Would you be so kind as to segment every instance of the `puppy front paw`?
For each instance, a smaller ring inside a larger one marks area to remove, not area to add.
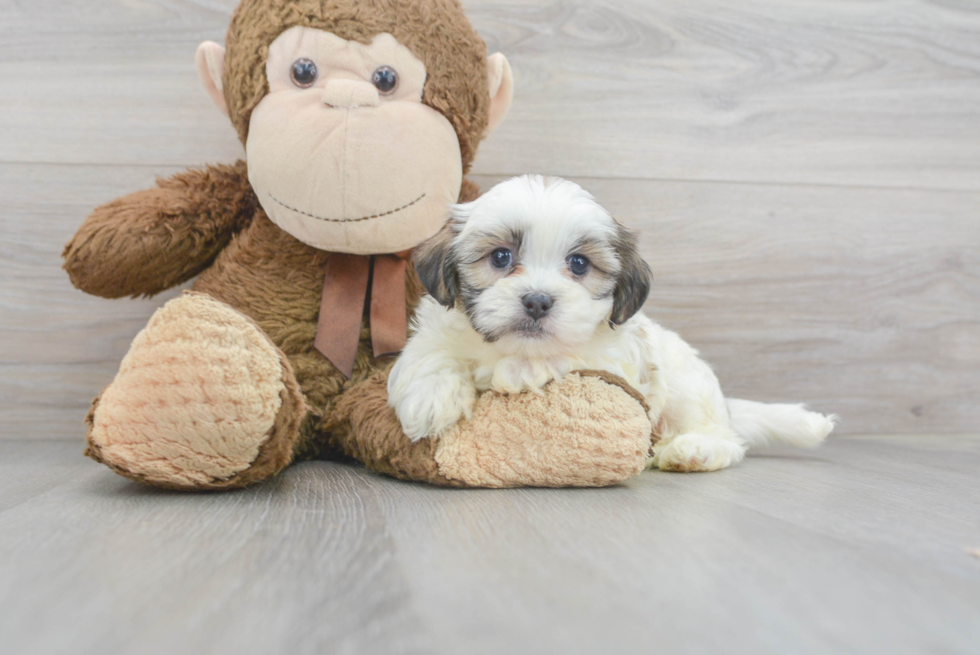
[[[436,438],[453,426],[462,418],[471,416],[476,396],[474,385],[451,375],[445,376],[430,376],[415,380],[398,394],[390,396],[390,403],[395,410],[404,432],[412,442],[428,437]]]
[[[742,460],[745,454],[745,446],[731,438],[709,434],[687,433],[655,445],[653,463],[659,470],[688,472],[703,471],[713,471],[726,468]]]

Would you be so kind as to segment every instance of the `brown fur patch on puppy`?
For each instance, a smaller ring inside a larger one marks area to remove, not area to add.
[[[613,246],[619,258],[621,267],[617,279],[616,287],[613,293],[614,301],[610,322],[615,325],[622,324],[640,310],[648,297],[652,281],[652,272],[637,250],[635,234],[617,222],[617,235],[613,242]]]
[[[590,264],[587,274],[580,276],[575,276],[568,268],[563,273],[568,277],[576,279],[587,289],[592,297],[596,299],[609,297],[615,290],[621,268],[615,248],[604,239],[589,237],[578,242],[568,254],[582,255],[589,260]]]
[[[452,242],[456,234],[455,227],[450,221],[437,234],[419,246],[412,255],[412,262],[419,278],[426,291],[439,303],[447,307],[452,307],[456,302],[459,282],[455,255],[453,251]]]

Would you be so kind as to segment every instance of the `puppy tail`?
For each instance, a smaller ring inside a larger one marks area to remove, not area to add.
[[[745,440],[751,449],[777,444],[786,444],[806,448],[816,448],[834,428],[837,418],[833,415],[827,416],[806,410],[802,404],[770,404],[738,399],[726,399],[733,427],[736,433]]]

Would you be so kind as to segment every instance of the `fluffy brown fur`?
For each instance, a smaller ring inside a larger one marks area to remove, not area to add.
[[[260,205],[248,182],[245,162],[240,161],[233,165],[216,165],[184,172],[167,179],[160,179],[156,188],[139,191],[101,206],[93,212],[63,250],[64,266],[75,286],[100,297],[150,296],[189,280],[210,265],[235,234],[248,225]]]

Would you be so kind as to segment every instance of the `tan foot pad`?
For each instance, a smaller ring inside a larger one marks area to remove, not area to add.
[[[137,335],[115,378],[97,400],[89,417],[89,454],[127,477],[161,486],[190,489],[240,486],[275,473],[291,459],[291,443],[303,411],[302,399],[287,361],[273,344],[249,319],[225,304],[199,293],[185,293],[157,311],[144,330]],[[263,468],[243,477],[244,470]]]
[[[616,377],[583,372],[569,375],[547,386],[543,394],[526,393],[510,396],[486,392],[477,401],[472,418],[462,422],[440,438],[435,455],[441,473],[448,478],[463,481],[466,485],[488,487],[544,486],[607,486],[621,482],[643,471],[651,444],[652,426],[641,398]]]

